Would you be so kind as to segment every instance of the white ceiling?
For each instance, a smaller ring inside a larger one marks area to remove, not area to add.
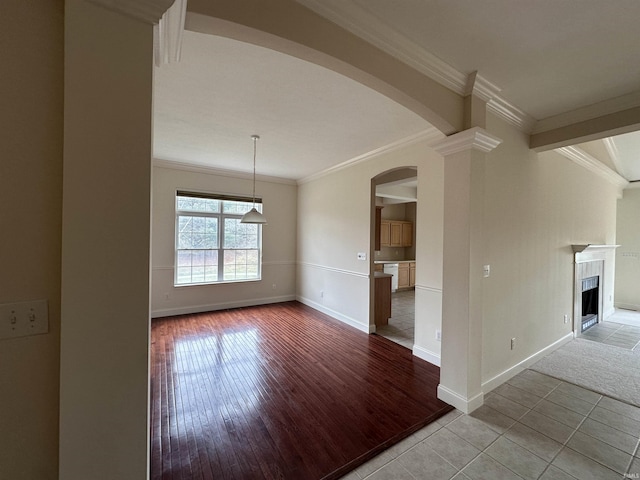
[[[157,67],[154,83],[154,158],[246,172],[252,171],[253,144],[250,135],[255,134],[262,136],[257,146],[257,170],[259,174],[291,179],[303,178],[354,158],[362,154],[419,134],[431,127],[424,119],[382,95],[346,77],[311,63],[264,48],[221,37],[185,31],[181,62]]]
[[[259,133],[257,172],[290,179],[300,179],[429,129],[429,123],[383,96],[345,77],[304,61],[263,48],[223,38],[186,31],[180,63],[157,67],[154,92],[155,124],[154,154],[156,158],[247,172],[251,170],[252,145],[250,135]],[[501,89],[500,96],[538,120],[640,90],[640,54],[638,30],[639,0],[297,0],[367,39],[391,39],[406,47],[405,56],[434,55],[463,75],[476,71]],[[640,134],[628,134],[615,140],[618,172],[630,180],[640,179]]]

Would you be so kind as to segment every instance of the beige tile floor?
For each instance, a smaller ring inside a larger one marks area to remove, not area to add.
[[[496,479],[597,480],[628,478],[640,478],[640,453],[637,448],[640,437],[640,409],[582,388],[530,370],[525,370],[487,395],[483,406],[468,416],[454,411],[422,429],[345,476],[342,480],[410,480],[421,479],[492,480]]]
[[[614,315],[592,327],[582,334],[581,338],[590,340],[627,349],[635,350],[639,349],[640,337],[640,313],[636,312],[618,310]]]
[[[413,349],[414,339],[415,309],[415,290],[398,291],[392,294],[392,316],[389,320],[388,325],[380,327],[376,327],[376,333],[409,349]]]

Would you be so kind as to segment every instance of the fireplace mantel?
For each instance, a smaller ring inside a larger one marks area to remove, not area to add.
[[[581,244],[577,245],[573,244],[572,247],[574,253],[581,253],[586,250],[588,251],[603,250],[609,250],[614,249],[619,247],[621,245],[612,245],[604,244],[606,245],[588,244]]]

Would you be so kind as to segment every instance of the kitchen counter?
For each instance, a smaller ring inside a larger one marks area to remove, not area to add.
[[[392,277],[393,275],[388,273],[380,272],[374,272],[374,276],[375,278],[379,278]]]
[[[386,264],[405,263],[413,263],[416,261],[414,260],[378,260],[373,262],[375,263],[373,264]]]

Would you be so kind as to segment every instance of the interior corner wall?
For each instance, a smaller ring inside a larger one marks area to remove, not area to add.
[[[3,1],[0,17],[0,62],[3,66],[0,82],[2,105],[0,112],[0,129],[2,133],[2,158],[0,162],[0,178],[4,180],[0,195],[0,223],[3,232],[0,253],[0,304],[43,299],[48,300],[49,333],[41,335],[0,340],[0,478],[16,480],[56,479],[58,471],[58,444],[59,366],[62,178],[64,2],[60,0],[41,2],[26,2],[22,0]]]
[[[192,171],[155,165],[153,172],[152,245],[152,292],[151,301],[152,317],[157,317],[295,300],[297,185],[285,182],[279,183],[258,180],[256,184],[256,195],[263,199],[263,211],[269,223],[263,227],[263,250],[262,279],[258,281],[174,287],[175,243],[175,196],[177,190],[191,190],[199,192],[237,194],[250,196],[252,192],[252,179],[216,175],[202,170]]]
[[[564,314],[572,317],[574,262],[571,244],[611,244],[615,242],[617,188],[611,184],[553,151],[538,154],[529,149],[527,136],[494,116],[488,116],[487,129],[504,141],[487,156],[485,167],[484,263],[491,265],[491,275],[483,283],[483,384],[503,374],[523,361],[570,334],[572,323],[564,324]],[[612,308],[613,278],[605,279],[605,312]],[[516,349],[510,350],[511,338],[516,338]]]
[[[617,227],[616,243],[620,245],[616,252],[615,289],[615,307],[640,311],[640,189],[634,188],[624,190],[622,199],[618,200],[617,219]]]
[[[332,173],[300,184],[298,188],[298,261],[297,294],[300,301],[364,331],[370,331],[370,312],[369,308],[371,236],[371,179],[382,172],[405,166],[418,166],[418,176],[417,236],[416,345],[439,357],[439,343],[423,341],[434,336],[429,333],[440,327],[442,287],[442,202],[443,160],[422,141],[382,154]],[[357,252],[367,252],[367,261],[357,260]]]

